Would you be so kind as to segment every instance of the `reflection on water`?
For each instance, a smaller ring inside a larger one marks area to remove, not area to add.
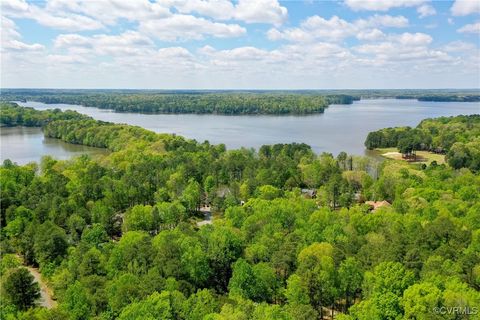
[[[45,138],[40,128],[24,127],[13,127],[9,128],[3,127],[0,130],[0,158],[2,162],[7,158],[19,164],[25,164],[34,161],[38,162],[44,155],[50,155],[57,159],[63,160],[78,155],[86,154],[95,155],[105,154],[109,153],[106,149],[96,148],[66,143],[58,139]]]
[[[156,132],[173,133],[200,141],[208,140],[212,144],[224,143],[229,149],[244,147],[249,147],[259,148],[261,145],[279,143],[303,142],[311,146],[316,153],[329,152],[335,155],[342,151],[352,154],[361,155],[365,154],[364,142],[368,132],[386,127],[403,126],[415,126],[423,119],[433,117],[480,113],[480,103],[450,102],[423,102],[414,100],[377,99],[356,101],[351,105],[332,105],[326,109],[324,114],[319,114],[304,116],[286,116],[258,115],[250,116],[246,115],[238,116],[183,114],[155,114],[121,113],[95,108],[63,104],[45,104],[37,102],[18,102],[18,104],[42,110],[55,108],[75,110],[99,120],[140,126]],[[10,147],[6,146],[5,153],[2,145],[2,158],[15,158],[16,154],[9,153]],[[24,137],[17,137],[17,143],[29,139]],[[36,142],[43,148],[49,144]],[[41,154],[49,154],[43,149]]]

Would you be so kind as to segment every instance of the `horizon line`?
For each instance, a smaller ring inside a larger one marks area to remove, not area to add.
[[[164,91],[322,91],[335,90],[339,91],[344,90],[358,91],[367,90],[480,90],[480,87],[475,88],[471,87],[459,88],[450,87],[440,88],[299,88],[295,89],[289,88],[261,89],[263,88],[105,88],[101,87],[95,88],[79,87],[75,88],[47,87],[0,87],[0,91],[3,90],[125,90]]]

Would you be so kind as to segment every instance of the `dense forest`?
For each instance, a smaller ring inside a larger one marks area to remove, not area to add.
[[[407,154],[419,150],[426,150],[441,153],[446,153],[446,158],[451,167],[458,169],[464,167],[468,167],[472,170],[476,171],[480,171],[480,115],[471,115],[469,116],[445,117],[423,120],[416,128],[406,127],[388,128],[369,133],[365,142],[365,146],[369,149],[394,147],[398,148],[400,152]]]
[[[114,152],[98,158],[83,156],[62,162],[45,156],[40,164],[16,165],[7,159],[0,168],[1,193],[1,251],[0,273],[2,281],[1,319],[197,319],[218,320],[269,319],[301,320],[334,318],[339,320],[404,319],[480,319],[480,174],[465,163],[458,168],[434,163],[425,166],[390,160],[380,163],[373,159],[340,153],[337,157],[327,153],[316,155],[306,144],[281,144],[252,149],[226,150],[224,146],[198,142],[173,135],[157,134],[141,128],[96,121],[86,117],[54,111],[34,111],[11,104],[2,104],[2,123],[9,125],[41,124],[46,135],[74,143],[105,147]],[[428,130],[433,146],[448,131],[459,128],[442,147],[452,150],[457,143],[468,144],[478,138],[479,117],[459,117],[424,120],[418,130]],[[58,302],[58,307],[48,309],[34,306],[39,290],[22,264],[38,267]],[[214,215],[213,224],[197,224],[204,218],[200,208],[208,204]],[[372,207],[366,200],[381,202],[384,206]]]
[[[168,113],[223,114],[303,114],[321,113],[331,104],[351,104],[355,98],[347,95],[333,95],[263,92],[184,92],[180,93],[176,92],[126,91],[96,91],[90,92],[74,91],[44,92],[28,91],[24,92],[8,91],[2,93],[2,100],[33,100],[49,104],[58,103],[76,104],[88,107],[96,107],[102,109],[109,109],[121,112]]]

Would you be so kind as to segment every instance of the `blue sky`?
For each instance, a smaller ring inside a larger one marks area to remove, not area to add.
[[[95,88],[226,89],[324,89],[347,88],[480,88],[480,0],[439,1],[419,0],[351,0],[329,1],[225,0],[55,0],[40,1],[2,0],[1,87]]]

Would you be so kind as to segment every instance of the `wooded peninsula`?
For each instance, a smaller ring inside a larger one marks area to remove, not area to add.
[[[158,134],[139,127],[101,122],[75,112],[55,110],[39,111],[9,103],[1,103],[1,124],[5,126],[42,126],[45,135],[71,143],[108,148],[112,153],[97,157],[82,156],[63,161],[44,156],[41,162],[20,166],[7,159],[0,168],[1,200],[1,250],[0,273],[2,280],[1,319],[199,319],[215,320],[246,319],[337,319],[341,320],[402,319],[458,319],[458,314],[434,314],[441,308],[463,307],[476,319],[480,299],[480,115],[425,119],[417,128],[389,128],[369,134],[365,143],[368,148],[397,147],[403,151],[423,149],[446,153],[447,164],[422,164],[390,160],[383,161],[341,153],[335,157],[330,153],[315,154],[308,145],[299,143],[264,146],[257,150],[249,149],[227,150],[224,145],[213,145],[169,134]],[[50,309],[35,306],[39,289],[22,264],[37,266],[59,304]],[[109,95],[78,96],[62,95],[61,101],[111,103]],[[122,109],[129,105],[130,93],[112,98]],[[147,94],[142,103],[132,105],[132,110],[151,103]],[[307,104],[325,99],[312,96]],[[206,94],[207,100],[220,98]],[[191,99],[199,104],[203,97]],[[176,101],[174,95],[164,101]]]

